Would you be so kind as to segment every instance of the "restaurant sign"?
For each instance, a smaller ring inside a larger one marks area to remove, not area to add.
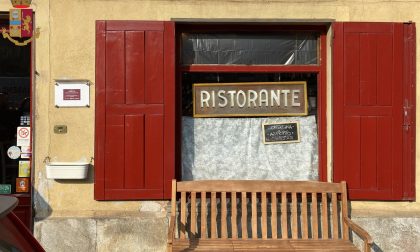
[[[307,115],[307,95],[306,82],[252,82],[248,83],[217,83],[193,84],[193,117],[250,117],[257,116],[261,117],[266,116],[300,116]]]

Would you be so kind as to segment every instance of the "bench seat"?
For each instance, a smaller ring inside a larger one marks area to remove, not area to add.
[[[268,251],[294,251],[323,252],[333,251],[346,252],[359,252],[352,242],[343,240],[190,240],[178,240],[173,243],[173,251],[183,252],[192,251],[247,251],[257,252]]]
[[[226,180],[209,180],[176,182],[174,179],[172,186],[171,214],[168,235],[167,251],[174,251],[311,251],[360,251],[351,241],[354,233],[364,241],[364,252],[370,252],[373,243],[372,239],[368,233],[349,218],[346,183],[332,183],[308,181]]]

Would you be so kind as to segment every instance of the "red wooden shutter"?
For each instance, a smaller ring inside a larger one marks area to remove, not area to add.
[[[96,61],[95,166],[95,200],[159,199],[170,198],[171,180],[174,176],[175,101],[174,72],[174,26],[171,22],[113,21],[98,21],[96,31]]]
[[[414,199],[414,163],[405,162],[402,158],[414,153],[414,145],[409,145],[410,140],[414,139],[414,118],[413,95],[409,92],[415,92],[414,77],[405,75],[404,68],[414,67],[407,64],[406,59],[414,56],[414,45],[410,50],[408,41],[414,30],[414,24],[390,23],[334,23],[333,63],[333,173],[334,181],[346,180],[349,188],[349,195],[351,199],[390,200]],[[407,125],[404,113],[404,106],[410,106],[409,114],[412,125]],[[411,25],[411,33],[405,28]],[[403,185],[403,182],[411,185]]]

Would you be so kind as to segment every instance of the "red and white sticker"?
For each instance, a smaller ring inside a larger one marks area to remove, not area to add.
[[[30,127],[17,127],[17,146],[30,146]]]

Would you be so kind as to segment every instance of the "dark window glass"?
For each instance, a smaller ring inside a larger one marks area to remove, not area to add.
[[[314,65],[318,64],[318,37],[317,33],[299,32],[277,34],[211,34],[183,33],[181,41],[182,45],[182,54],[181,63],[184,65],[199,64],[219,64],[252,65]]]

